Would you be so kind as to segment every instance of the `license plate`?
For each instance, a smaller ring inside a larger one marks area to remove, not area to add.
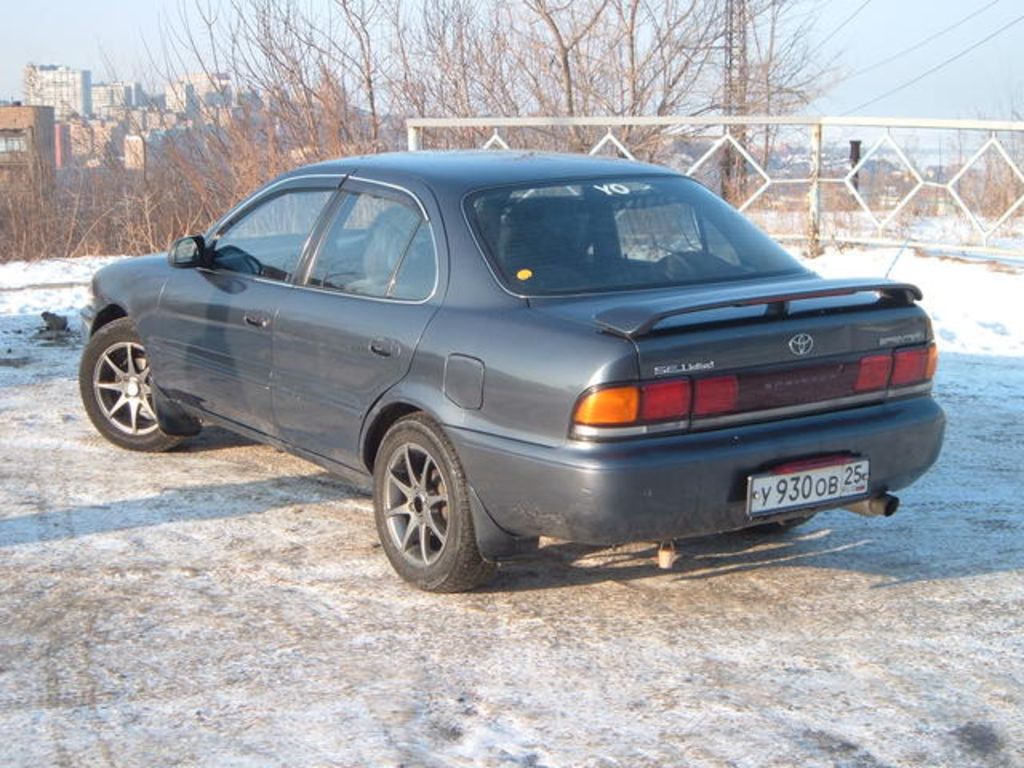
[[[851,500],[867,496],[869,489],[869,461],[865,459],[853,459],[846,461],[805,469],[787,470],[785,466],[767,473],[748,476],[747,512],[750,517],[767,516],[790,510],[808,508],[842,500]]]

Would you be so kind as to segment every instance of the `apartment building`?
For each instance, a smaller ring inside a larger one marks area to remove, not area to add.
[[[111,82],[109,83],[94,83],[91,87],[91,98],[92,114],[101,118],[107,118],[119,115],[125,110],[144,106],[144,95],[140,83],[130,82]]]
[[[54,109],[50,107],[12,105],[0,107],[0,187],[15,183],[22,183],[36,179],[46,181],[52,180],[55,172],[54,133]]]
[[[48,106],[54,108],[56,120],[64,121],[73,116],[87,117],[92,114],[91,72],[87,70],[80,70],[60,65],[44,65],[28,64],[24,71],[24,88],[25,104],[32,106]]]
[[[166,110],[176,114],[194,115],[202,108],[222,109],[232,107],[234,100],[230,74],[225,73],[198,73],[188,75],[167,85],[165,89]]]

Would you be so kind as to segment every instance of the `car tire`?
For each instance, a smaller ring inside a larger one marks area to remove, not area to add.
[[[162,452],[177,446],[184,438],[163,433],[157,421],[151,391],[151,374],[145,350],[130,318],[119,318],[103,326],[92,335],[84,350],[79,367],[79,390],[85,410],[96,429],[109,441],[123,448],[144,452]]]
[[[425,591],[446,593],[468,591],[491,580],[497,566],[483,559],[477,546],[465,475],[454,447],[439,426],[425,414],[414,414],[397,421],[384,436],[374,462],[374,505],[376,526],[382,547],[394,570],[406,581]]]
[[[779,535],[808,522],[815,517],[816,512],[805,516],[790,518],[785,520],[772,522],[754,526],[743,530],[751,533],[767,535]]]

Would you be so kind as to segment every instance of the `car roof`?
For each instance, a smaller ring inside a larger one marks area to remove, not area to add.
[[[458,194],[492,186],[550,180],[566,180],[633,175],[679,175],[676,171],[660,166],[610,157],[511,150],[461,150],[431,151],[385,153],[337,159],[305,166],[289,173],[284,177],[316,173],[359,174],[391,180],[414,177],[434,188]]]

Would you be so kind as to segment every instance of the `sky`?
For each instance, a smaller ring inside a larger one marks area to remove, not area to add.
[[[822,58],[836,57],[841,81],[803,112],[810,115],[857,115],[948,118],[1008,118],[1013,109],[1024,112],[1024,19],[942,69],[886,98],[874,99],[920,75],[1024,15],[1022,0],[822,0],[814,45]],[[57,63],[92,70],[94,82],[109,79],[113,73],[123,79],[150,80],[145,69],[146,46],[158,50],[168,19],[178,18],[180,0],[4,0],[5,9],[0,20],[0,99],[21,98],[23,66],[28,62]],[[976,11],[982,12],[935,40],[867,73],[857,74],[947,28]]]
[[[826,0],[817,33],[830,55],[837,55],[841,75],[849,76],[805,111],[809,114],[902,117],[1008,119],[1014,109],[1024,113],[1024,13],[1022,0],[896,0]],[[944,61],[951,58],[1019,18],[1015,24],[969,53],[893,95],[874,101],[878,97],[913,80]],[[981,10],[976,16],[930,42],[878,68],[873,67]]]

